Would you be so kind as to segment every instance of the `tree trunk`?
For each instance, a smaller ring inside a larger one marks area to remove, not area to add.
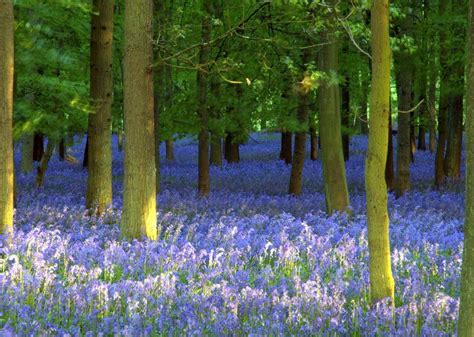
[[[238,163],[240,160],[239,144],[238,143],[234,143],[234,137],[231,133],[226,136],[225,143],[225,160],[229,163]]]
[[[216,166],[221,167],[222,165],[222,142],[221,138],[217,135],[215,134],[211,134],[210,158],[210,164]]]
[[[0,3],[0,91],[0,156],[2,159],[0,161],[0,235],[10,236],[13,232],[14,194],[14,170],[13,147],[13,114],[14,60],[14,27],[13,0],[2,0]]]
[[[393,144],[392,125],[391,110],[389,110],[388,125],[388,144],[387,157],[385,171],[385,179],[387,186],[388,191],[392,191],[395,189],[395,185],[396,181],[395,176],[394,161]]]
[[[33,135],[29,134],[28,134],[23,137],[22,146],[22,153],[21,162],[20,167],[21,165],[21,171],[24,173],[28,173],[32,171],[33,169],[34,164],[33,157],[33,150],[34,142]]]
[[[464,234],[464,243],[462,268],[461,277],[461,287],[459,317],[458,328],[458,337],[469,337],[474,336],[474,0],[469,0],[469,16],[467,52],[467,72],[467,90],[466,101],[467,105],[466,128],[466,198],[465,211]]]
[[[120,129],[118,131],[118,151],[121,152],[123,151],[123,131],[124,130]]]
[[[39,162],[41,159],[44,153],[44,140],[43,135],[39,133],[35,133],[34,136],[33,155],[33,160]]]
[[[87,168],[88,166],[88,160],[89,154],[88,156],[89,150],[89,135],[87,135],[86,138],[86,142],[84,150],[83,160],[82,164],[83,168]]]
[[[318,138],[315,127],[310,127],[311,146],[310,151],[310,158],[312,161],[316,161],[318,158]]]
[[[396,76],[398,91],[398,110],[399,108],[398,119],[397,146],[397,164],[396,189],[396,196],[399,197],[401,196],[410,189],[410,172],[411,150],[411,135],[410,114],[402,111],[409,111],[412,106],[412,69],[408,59],[410,55],[400,55],[407,52],[400,52],[395,54],[397,67]]]
[[[50,139],[48,141],[47,147],[40,162],[37,170],[36,185],[39,188],[43,186],[44,184],[44,180],[45,174],[47,170],[49,162],[54,151],[55,145],[54,141]]]
[[[306,148],[306,135],[308,131],[309,100],[308,98],[309,90],[301,85],[298,89],[298,107],[297,116],[300,129],[295,133],[294,154],[291,171],[289,189],[289,194],[297,196],[301,194],[302,190],[302,177]],[[309,61],[309,52],[307,48],[302,51],[301,61],[304,69]],[[304,81],[304,77],[306,76],[306,72],[304,72],[302,81]]]
[[[364,83],[363,81],[362,86],[362,90],[361,111],[361,133],[365,135],[367,135],[369,131],[368,128],[368,89],[369,83]]]
[[[114,4],[114,0],[94,0],[91,27],[90,74],[90,92],[92,112],[89,116],[88,125],[88,180],[87,185],[86,208],[94,211],[99,215],[112,203],[112,157],[111,148],[112,104],[113,81],[112,72],[112,55]]]
[[[293,135],[292,137],[292,132],[288,132],[286,131],[281,133],[281,145],[280,156],[280,160],[284,160],[287,165],[288,163],[288,165],[292,163],[292,141]]]
[[[174,143],[173,139],[167,139],[166,142],[166,159],[169,161],[173,161],[175,160],[174,149]]]
[[[153,82],[153,73],[149,68],[153,58],[152,40],[153,32],[153,0],[125,0],[124,41],[124,111],[126,140],[125,144],[123,210],[121,226],[123,236],[127,238],[140,238],[145,237],[153,240],[157,238],[156,195],[155,152]]]
[[[349,78],[350,77],[346,76],[344,85],[342,87],[342,128],[342,137],[343,149],[344,161],[349,161],[349,146],[350,140],[349,136],[350,126],[350,101],[349,82]]]
[[[319,111],[320,115],[319,122],[319,131],[321,142],[322,161],[325,190],[326,208],[329,215],[336,211],[348,211],[349,203],[349,198],[346,178],[342,139],[339,88],[338,84],[333,81],[327,80],[319,88],[318,98]],[[319,55],[319,69],[330,76],[338,71],[338,43],[336,37],[336,33],[332,27],[331,31],[323,33],[322,40],[328,42],[321,47]],[[335,20],[334,14],[329,14],[330,26],[336,25],[333,21]],[[330,3],[334,5],[335,1]]]
[[[433,154],[436,150],[437,145],[436,140],[436,84],[437,78],[436,73],[430,75],[430,82],[428,92],[428,106],[429,128],[429,151]]]
[[[446,28],[442,28],[440,31],[440,37],[439,42],[441,50],[440,51],[440,60],[441,78],[439,103],[438,120],[438,140],[435,158],[435,185],[437,188],[441,188],[445,182],[444,160],[447,137],[447,118],[449,103],[449,84],[447,81],[450,75],[449,62],[449,53],[450,49],[449,42],[449,34]],[[439,14],[445,16],[449,16],[450,10],[450,1],[439,1]]]
[[[371,19],[372,41],[372,78],[370,102],[369,141],[367,154],[365,175],[367,199],[368,243],[370,264],[369,268],[370,274],[370,292],[372,304],[386,297],[394,299],[394,280],[392,274],[390,254],[389,227],[389,219],[387,207],[387,189],[384,175],[388,143],[387,135],[390,100],[390,72],[391,64],[390,60],[389,23],[389,0],[372,1]]]
[[[59,161],[64,161],[65,159],[66,151],[66,147],[64,138],[60,140],[59,144],[58,153],[58,157]]]
[[[201,40],[203,44],[200,49],[199,54],[199,63],[200,67],[197,72],[197,97],[198,105],[197,110],[200,123],[200,130],[198,138],[199,142],[198,157],[198,191],[200,196],[207,196],[210,192],[210,175],[209,152],[209,128],[208,124],[209,118],[207,96],[208,76],[209,66],[208,64],[210,52],[210,48],[208,44],[211,38],[211,25],[212,5],[211,0],[204,0],[202,4],[203,14],[201,29]]]

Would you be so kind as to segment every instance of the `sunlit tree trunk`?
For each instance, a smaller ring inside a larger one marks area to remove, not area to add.
[[[349,199],[345,169],[341,131],[341,123],[339,85],[328,78],[319,88],[318,96],[319,114],[319,130],[321,145],[321,153],[325,188],[326,210],[330,214],[336,211],[347,211],[349,206]],[[331,16],[327,31],[323,34],[323,40],[327,42],[322,46],[319,55],[319,69],[329,76],[333,76],[338,70],[338,43],[336,37],[334,17]],[[330,5],[335,5],[336,1],[332,1]]]
[[[461,280],[460,310],[458,328],[458,337],[469,337],[474,336],[474,0],[469,0],[469,7],[468,43],[467,47],[468,51],[466,60],[467,62],[467,90],[466,101],[467,105],[466,132],[466,199],[465,212],[464,235],[464,244]]]
[[[385,179],[387,186],[388,191],[392,191],[395,189],[396,181],[395,177],[394,160],[393,145],[392,124],[391,111],[389,111],[388,122],[388,140],[387,155],[385,171]]]
[[[387,206],[387,191],[384,174],[386,161],[388,140],[387,136],[389,107],[390,103],[390,80],[391,54],[389,38],[389,0],[373,0],[372,5],[371,16],[372,44],[372,79],[370,101],[369,140],[367,155],[365,176],[366,182],[368,233],[368,238],[370,261],[370,291],[372,304],[386,297],[394,299],[394,280],[392,274],[390,254],[389,227],[389,220]]]
[[[0,159],[0,235],[11,235],[13,231],[14,191],[14,173],[13,150],[13,137],[12,133],[13,113],[14,51],[14,27],[13,0],[0,0]]]
[[[111,145],[112,97],[113,89],[112,66],[113,21],[114,13],[114,0],[93,0],[93,8],[91,34],[90,69],[90,92],[92,112],[89,116],[88,125],[88,174],[86,206],[89,210],[95,210],[97,214],[101,214],[107,206],[112,203],[112,160]]]
[[[127,238],[140,238],[145,237],[153,240],[157,238],[156,195],[155,154],[154,132],[153,71],[148,67],[152,64],[153,56],[152,42],[153,30],[153,0],[125,0],[124,43],[124,110],[126,139],[125,143],[123,209],[121,228],[123,236]]]
[[[198,115],[200,122],[200,130],[198,138],[199,142],[198,159],[198,191],[201,196],[207,196],[210,192],[209,136],[209,130],[208,125],[209,117],[207,97],[208,73],[209,68],[208,64],[210,49],[208,44],[211,38],[211,23],[212,5],[211,0],[203,0],[203,15],[201,27],[201,40],[203,44],[200,49],[199,56],[199,67],[197,74],[197,87]]]

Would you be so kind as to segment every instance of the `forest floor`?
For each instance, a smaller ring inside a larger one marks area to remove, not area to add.
[[[347,166],[353,216],[337,215],[327,217],[325,211],[321,163],[307,160],[304,170],[304,194],[297,198],[286,196],[291,168],[278,160],[279,138],[278,134],[261,134],[241,148],[241,163],[211,169],[212,195],[204,200],[197,198],[197,146],[188,140],[178,141],[175,146],[176,162],[162,162],[162,192],[158,199],[158,218],[161,234],[157,242],[123,241],[120,237],[120,228],[123,160],[114,140],[114,206],[99,218],[89,218],[84,210],[87,172],[78,164],[59,162],[55,154],[46,175],[45,186],[38,191],[34,185],[34,174],[18,176],[18,199],[13,246],[0,248],[0,335],[95,335],[99,334],[128,336],[149,335],[254,335],[328,335],[373,336],[398,335],[447,336],[455,333],[459,299],[464,199],[461,185],[454,185],[442,192],[431,190],[434,156],[428,152],[417,152],[411,168],[413,191],[401,198],[389,197],[393,270],[396,284],[395,310],[383,302],[370,308],[368,298],[369,279],[364,186],[365,137],[357,136],[351,140],[351,156]],[[75,157],[81,158],[84,144],[79,144],[70,150]]]

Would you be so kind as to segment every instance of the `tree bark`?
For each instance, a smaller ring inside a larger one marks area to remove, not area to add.
[[[175,160],[174,147],[174,143],[173,139],[167,139],[166,142],[166,159],[169,161],[173,161]]]
[[[88,125],[88,174],[86,204],[86,208],[95,211],[98,216],[112,203],[112,163],[111,140],[113,79],[112,74],[112,55],[114,4],[114,0],[94,0],[91,27],[90,72],[90,93],[92,112],[89,116]]]
[[[221,138],[217,135],[213,133],[211,135],[210,157],[210,164],[219,167],[223,166],[222,165],[222,142]]]
[[[225,160],[229,163],[237,163],[240,161],[240,157],[239,144],[234,142],[234,137],[231,133],[226,136],[225,143]]]
[[[468,31],[467,56],[466,60],[467,64],[467,90],[466,101],[467,105],[466,132],[466,200],[465,211],[464,234],[464,242],[463,257],[461,277],[461,287],[459,317],[458,328],[458,337],[469,337],[474,336],[474,0],[469,0],[469,18]]]
[[[49,138],[48,142],[47,147],[40,162],[37,170],[36,185],[39,188],[43,186],[44,182],[45,174],[47,170],[49,162],[54,151],[55,146],[55,142]]]
[[[326,208],[329,215],[336,211],[348,211],[349,205],[349,198],[346,178],[342,139],[339,88],[338,84],[330,80],[325,80],[319,88],[318,103],[320,116],[319,121],[319,131],[321,143],[322,161],[325,190]],[[323,41],[328,41],[321,48],[319,55],[319,69],[330,77],[338,71],[338,42],[336,38],[335,23],[334,14],[329,14],[329,21],[328,31],[323,33]],[[335,5],[336,1],[332,1],[330,5]]]
[[[38,133],[34,133],[34,137],[33,154],[33,160],[39,162],[41,159],[43,155],[44,151],[44,139],[42,134]]]
[[[388,142],[387,135],[390,100],[390,66],[391,68],[389,33],[389,0],[374,0],[372,4],[371,14],[372,46],[372,80],[370,102],[369,141],[367,154],[365,175],[367,199],[368,240],[370,264],[369,268],[370,274],[370,292],[372,304],[386,297],[394,299],[394,281],[391,268],[389,230],[389,219],[387,207],[387,189],[384,175]]]
[[[13,114],[14,60],[14,25],[13,0],[1,0],[0,3],[0,109],[0,213],[0,235],[10,236],[13,232],[14,194],[14,170],[13,147]]]
[[[201,27],[201,40],[203,44],[200,49],[199,54],[199,64],[200,66],[197,73],[197,96],[198,106],[197,111],[200,123],[198,158],[198,168],[199,172],[198,177],[198,191],[200,196],[207,196],[210,192],[210,175],[209,152],[209,127],[208,123],[209,119],[209,114],[207,104],[208,70],[209,71],[208,61],[209,61],[210,48],[208,44],[211,38],[211,25],[212,5],[211,0],[203,0],[203,15]]]
[[[309,90],[301,85],[298,89],[298,107],[297,116],[300,129],[296,132],[295,137],[293,163],[292,162],[289,189],[289,194],[296,196],[300,195],[302,191],[302,177],[306,148],[306,135],[308,131],[309,100],[308,98]],[[301,57],[302,67],[304,70],[309,60],[309,53],[308,49],[303,49]],[[302,83],[307,75],[304,71]]]
[[[127,238],[140,238],[145,237],[153,240],[157,239],[156,194],[154,118],[153,79],[153,73],[149,68],[153,58],[152,40],[153,32],[153,0],[125,0],[124,43],[124,111],[126,140],[125,144],[123,210],[121,228],[123,236]]]
[[[344,161],[349,161],[349,147],[350,139],[349,135],[350,127],[350,100],[349,81],[349,77],[346,75],[344,84],[341,91],[342,93],[342,135],[343,149]]]
[[[60,140],[58,148],[58,157],[59,161],[64,161],[65,159],[66,151],[66,147],[64,138]]]
[[[288,132],[286,131],[281,133],[281,145],[280,156],[280,160],[284,160],[287,165],[291,164],[292,162],[292,155],[293,157],[292,148],[292,139],[293,137],[292,132]]]
[[[22,153],[21,162],[20,167],[21,165],[21,171],[24,173],[28,173],[32,171],[33,169],[34,164],[33,157],[33,150],[34,142],[33,135],[29,134],[27,134],[23,137],[22,146]]]
[[[315,127],[310,127],[311,149],[310,147],[310,158],[312,161],[316,161],[318,158],[318,138]]]
[[[396,181],[395,176],[394,161],[393,144],[392,125],[391,110],[390,108],[388,119],[388,144],[387,157],[385,171],[385,179],[387,186],[387,191],[391,191],[395,190]]]

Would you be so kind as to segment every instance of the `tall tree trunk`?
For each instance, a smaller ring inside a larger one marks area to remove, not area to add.
[[[433,154],[436,150],[437,145],[436,138],[436,84],[437,78],[436,74],[430,74],[430,80],[428,92],[428,106],[429,128],[429,151]]]
[[[225,160],[229,163],[237,163],[240,161],[240,157],[239,144],[235,142],[234,141],[234,137],[232,134],[228,134],[225,139]]]
[[[302,191],[302,176],[305,156],[306,140],[306,135],[308,131],[308,121],[309,109],[308,105],[309,101],[308,96],[309,93],[307,88],[305,88],[301,85],[298,91],[298,107],[297,116],[300,128],[295,135],[294,154],[290,177],[289,192],[290,195],[300,195]],[[301,68],[305,69],[309,60],[309,53],[308,49],[303,49],[301,59],[303,67]],[[308,73],[304,72],[302,82],[303,82]]]
[[[393,143],[392,126],[391,110],[390,108],[388,119],[388,142],[387,157],[385,171],[385,179],[387,186],[388,191],[392,191],[395,190],[396,180],[395,178],[394,159]]]
[[[198,191],[201,196],[207,196],[210,192],[209,149],[209,132],[208,125],[209,115],[207,105],[207,98],[208,74],[209,68],[208,64],[209,58],[210,48],[208,44],[211,39],[211,25],[212,5],[211,0],[203,0],[203,12],[201,38],[203,44],[200,49],[199,56],[199,61],[200,67],[197,73],[197,87],[198,115],[200,122],[198,162],[198,168],[199,172],[198,177]]]
[[[343,149],[344,161],[349,161],[349,146],[350,140],[349,136],[350,124],[350,100],[349,81],[349,77],[346,75],[344,84],[342,87],[342,128],[342,135]]]
[[[368,240],[370,264],[370,292],[372,304],[386,297],[394,299],[394,281],[392,273],[390,255],[389,226],[389,219],[387,207],[387,190],[384,175],[388,142],[387,135],[390,100],[390,70],[391,64],[390,59],[389,24],[389,0],[377,0],[372,2],[371,19],[372,41],[372,80],[370,102],[369,140],[366,163],[366,171],[365,175],[366,181],[368,233]]]
[[[447,118],[449,103],[449,83],[447,82],[450,76],[449,62],[449,50],[450,52],[449,34],[448,29],[440,27],[440,37],[439,41],[440,47],[440,61],[441,77],[438,119],[438,140],[435,158],[435,185],[438,189],[443,186],[445,182],[444,160],[447,137]],[[449,16],[451,0],[439,1],[439,14],[445,16]]]
[[[319,88],[318,98],[319,111],[320,115],[319,122],[319,130],[321,142],[322,161],[325,190],[326,208],[329,215],[335,211],[348,211],[349,203],[349,199],[344,160],[341,127],[339,88],[338,84],[327,79]],[[319,69],[330,76],[338,71],[338,43],[336,38],[335,25],[335,17],[330,13],[330,31],[323,33],[323,40],[328,42],[321,49],[319,56]],[[335,5],[336,1],[332,0],[331,5]]]
[[[42,134],[38,133],[34,133],[34,137],[33,154],[33,160],[39,162],[41,159],[43,155],[44,151],[44,139]]]
[[[24,173],[28,173],[32,171],[33,169],[34,164],[33,159],[33,148],[34,142],[33,135],[29,134],[27,134],[23,137],[22,146],[22,153],[21,162],[20,167],[21,165],[21,171]]]
[[[5,235],[10,236],[13,232],[14,192],[14,170],[13,147],[13,132],[12,128],[13,118],[14,56],[14,25],[13,0],[2,0],[0,3],[0,108],[0,156],[2,159],[0,161],[0,235]]]
[[[64,161],[65,159],[66,151],[66,147],[64,138],[62,139],[61,139],[58,145],[58,157],[59,161]]]
[[[287,165],[288,163],[288,165],[292,163],[292,155],[293,157],[292,148],[292,139],[293,137],[292,132],[284,131],[286,132],[281,132],[281,143],[280,156],[280,160],[284,160]]]
[[[86,142],[84,150],[82,166],[84,167],[82,168],[86,168],[88,167],[89,147],[89,135],[87,135],[86,138]]]
[[[45,174],[47,170],[49,162],[54,151],[55,146],[55,142],[49,138],[48,142],[47,147],[39,164],[37,169],[36,186],[39,188],[43,186],[44,182]]]
[[[410,171],[411,149],[411,135],[410,114],[402,111],[409,111],[412,106],[412,69],[408,62],[409,55],[400,55],[401,52],[396,54],[397,72],[398,102],[398,110],[399,108],[398,119],[397,146],[397,165],[396,188],[396,196],[399,197],[401,196],[410,189]]]
[[[222,141],[220,137],[216,134],[212,133],[211,135],[210,156],[210,164],[216,166],[221,167],[222,165]]]
[[[318,158],[318,137],[316,132],[316,128],[313,126],[314,127],[310,127],[310,135],[311,141],[310,154],[310,158],[312,161],[316,161]]]
[[[166,142],[166,159],[169,161],[173,161],[175,160],[174,149],[174,143],[173,139],[167,139]]]
[[[469,0],[469,16],[467,52],[467,56],[466,60],[467,64],[467,90],[466,101],[467,105],[466,128],[466,134],[467,138],[466,145],[466,198],[465,211],[464,234],[464,242],[463,257],[461,277],[461,288],[458,331],[458,337],[469,337],[474,336],[474,0]]]
[[[150,37],[153,36],[153,0],[125,0],[124,43],[124,111],[126,140],[125,144],[123,210],[121,226],[123,236],[127,238],[139,238],[146,237],[153,240],[157,239],[156,194],[155,155],[153,80],[153,72],[148,68],[152,64],[153,56],[152,41]]]
[[[112,203],[112,157],[111,148],[112,104],[113,81],[112,72],[112,55],[114,4],[114,0],[94,0],[91,27],[90,74],[90,94],[92,105],[92,112],[89,116],[88,125],[88,176],[86,202],[86,209],[93,210],[99,215]]]

